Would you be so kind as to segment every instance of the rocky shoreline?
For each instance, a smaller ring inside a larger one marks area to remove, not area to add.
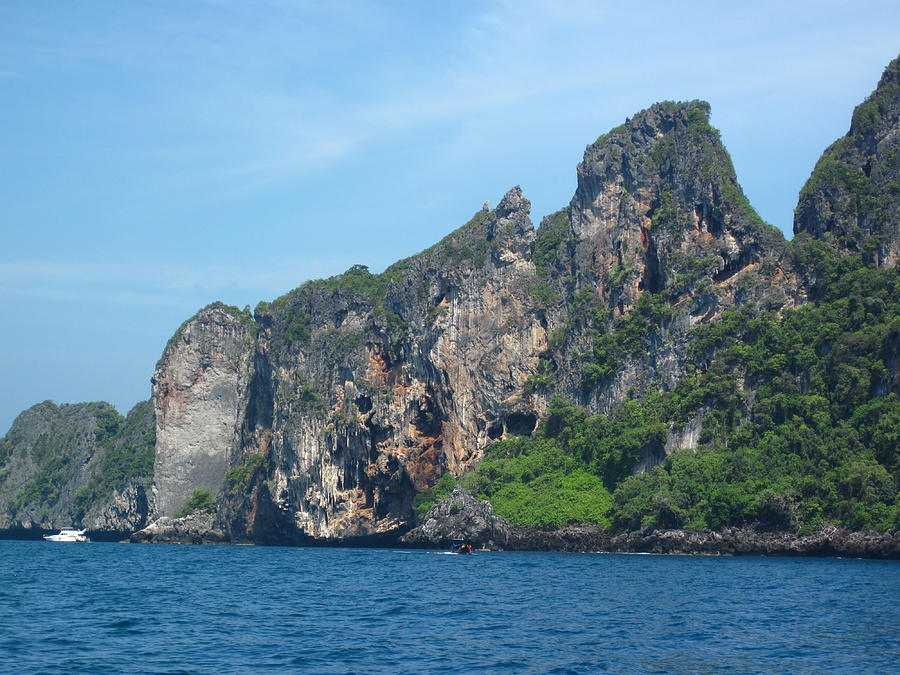
[[[855,531],[837,527],[824,527],[809,533],[765,530],[750,526],[725,528],[715,531],[648,527],[638,531],[615,533],[596,525],[572,525],[556,528],[541,528],[510,524],[503,518],[495,514],[489,501],[477,499],[467,492],[457,487],[448,497],[431,507],[417,527],[396,538],[309,540],[306,545],[431,548],[447,548],[454,537],[465,536],[478,548],[496,551],[570,552],[575,553],[640,553],[684,555],[851,557],[900,560],[900,531]],[[297,541],[264,541],[234,540],[217,524],[215,514],[199,511],[180,518],[162,517],[126,538],[130,543],[299,545]],[[0,538],[38,539],[43,532],[36,530],[0,530]],[[110,541],[121,537],[103,537],[92,531],[92,539]]]
[[[704,531],[646,528],[640,531],[613,534],[599,527],[587,526],[572,526],[551,530],[544,530],[517,526],[512,528],[505,550],[518,550],[572,552],[643,553],[668,554],[800,556],[870,558],[877,559],[900,559],[900,532],[854,531],[836,527],[826,527],[808,534],[779,531],[758,531],[752,527],[726,528],[719,531]]]
[[[185,544],[224,544],[231,543],[225,533],[215,527],[215,516],[207,512],[196,512],[180,518],[162,517],[146,527],[132,534],[129,540],[132,543],[162,543]]]
[[[593,525],[572,525],[554,529],[518,526],[508,526],[502,537],[498,531],[488,538],[464,528],[432,538],[424,538],[408,533],[394,541],[379,540],[377,544],[354,541],[310,542],[310,545],[400,547],[437,549],[448,547],[451,536],[467,536],[477,548],[495,551],[519,551],[585,553],[636,553],[682,555],[836,557],[900,560],[900,531],[854,531],[836,527],[826,527],[808,534],[779,531],[759,531],[752,527],[730,528],[714,531],[646,528],[640,531],[614,533]],[[163,518],[129,537],[120,533],[90,533],[93,541],[122,541],[130,543],[227,545],[254,543],[247,541],[231,541],[225,533],[212,526],[212,518],[188,518],[183,519]],[[0,539],[39,539],[46,531],[2,530]]]
[[[479,500],[457,487],[447,498],[434,505],[422,519],[421,524],[400,538],[400,544],[422,547],[444,547],[455,536],[467,536],[476,546],[494,550],[534,551],[730,555],[811,556],[900,559],[900,531],[853,531],[836,527],[824,527],[812,533],[802,534],[786,531],[768,531],[748,526],[726,528],[716,531],[702,531],[648,527],[638,531],[615,533],[598,526],[583,525],[546,529],[511,524],[495,514],[489,502]]]

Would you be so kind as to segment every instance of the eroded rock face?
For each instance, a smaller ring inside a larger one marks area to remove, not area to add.
[[[886,268],[896,266],[900,260],[900,164],[900,57],[888,65],[875,91],[855,109],[848,134],[829,146],[817,164],[802,191],[795,214],[794,231],[799,237],[810,236],[827,241],[844,251],[862,255],[866,261]]]
[[[509,431],[531,433],[540,414],[522,388],[546,345],[546,329],[530,304],[535,271],[529,255],[535,233],[528,216],[529,202],[516,187],[491,211],[480,211],[468,224],[434,248],[376,277],[360,267],[332,280],[307,284],[270,306],[259,308],[258,400],[267,402],[249,410],[242,455],[265,454],[270,460],[265,491],[255,493],[273,501],[271,505],[257,503],[240,519],[250,531],[262,526],[257,511],[266,514],[267,528],[325,539],[399,534],[413,524],[412,497],[449,470],[459,474],[478,459],[483,445]],[[237,500],[229,513],[242,510]]]
[[[167,348],[153,376],[153,399],[156,417],[156,454],[154,470],[155,507],[157,515],[171,516],[184,505],[196,489],[207,489],[216,494],[221,490],[227,467],[240,438],[240,425],[245,413],[248,385],[252,376],[251,359],[254,350],[255,326],[252,321],[219,305],[211,305],[200,312],[180,329]]]
[[[779,232],[761,221],[744,196],[717,131],[708,125],[709,105],[699,100],[685,103],[661,103],[650,107],[588,147],[578,170],[578,188],[570,206],[572,228],[577,241],[575,255],[577,272],[583,283],[593,285],[612,306],[622,309],[633,306],[640,292],[670,290],[674,302],[684,297],[695,301],[697,282],[703,281],[704,293],[719,300],[703,313],[692,312],[693,321],[714,316],[722,305],[733,303],[743,276],[756,276],[763,261],[771,262],[765,276],[770,280],[790,272],[786,244]],[[787,297],[775,297],[774,301],[783,305]]]
[[[465,537],[477,547],[482,547],[494,550],[501,550],[506,547],[509,537],[509,526],[505,519],[495,514],[489,501],[476,499],[462,488],[456,487],[451,495],[432,507],[426,515],[421,524],[401,537],[400,543],[417,546],[444,547],[450,545],[451,538]]]
[[[776,309],[794,302],[790,263],[780,234],[760,221],[745,200],[703,103],[654,105],[588,148],[578,172],[578,191],[567,209],[546,219],[536,231],[529,218],[530,204],[518,187],[509,191],[494,210],[481,209],[470,222],[429,249],[374,276],[360,265],[335,278],[308,283],[256,311],[257,332],[242,318],[219,307],[201,312],[172,342],[153,380],[158,423],[156,479],[160,514],[171,514],[199,486],[219,493],[219,524],[232,538],[271,542],[399,536],[415,524],[412,498],[448,470],[457,476],[478,461],[486,444],[511,434],[531,434],[548,405],[550,389],[543,386],[552,373],[557,392],[598,412],[611,412],[627,398],[674,385],[685,372],[690,328],[744,302]],[[613,329],[617,319],[630,313],[644,293],[671,307],[671,317],[646,336],[646,344],[603,378],[584,381],[585,356],[599,334]],[[642,468],[658,463],[665,449],[647,449]]]
[[[571,231],[570,260],[562,252],[556,262],[575,284],[567,317],[559,317],[566,329],[564,346],[551,356],[568,388],[568,396],[601,413],[615,410],[625,398],[657,389],[672,389],[685,372],[691,328],[716,319],[726,310],[745,305],[778,311],[802,301],[787,242],[778,230],[762,221],[745,198],[717,131],[708,124],[709,106],[700,100],[683,103],[659,103],[641,112],[588,147],[578,170],[578,187],[568,209]],[[646,336],[645,344],[611,373],[602,369],[585,383],[582,355],[591,350],[593,335],[615,331],[617,320],[632,313],[645,293],[661,299],[670,316]]]
[[[81,519],[81,526],[93,532],[118,533],[126,535],[144,527],[153,511],[148,486],[141,483],[133,482],[126,487],[115,491],[109,498]]]

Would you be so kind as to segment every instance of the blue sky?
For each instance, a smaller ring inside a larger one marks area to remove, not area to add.
[[[851,109],[873,89],[885,65],[898,54],[900,3],[892,2],[462,2],[326,2],[185,0],[122,2],[0,0],[0,299],[5,309],[0,349],[0,434],[21,410],[45,399],[66,402],[108,400],[124,412],[150,394],[150,376],[168,338],[183,320],[214,299],[241,306],[275,298],[308,279],[336,274],[359,262],[376,271],[431,244],[518,183],[532,202],[534,222],[568,203],[575,189],[575,168],[588,142],[657,100],[706,99],[746,192],[763,217],[789,233],[797,193],[824,147],[848,130]]]

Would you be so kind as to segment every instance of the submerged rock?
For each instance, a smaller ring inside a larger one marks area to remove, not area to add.
[[[509,525],[506,520],[495,514],[491,505],[487,500],[478,500],[462,488],[456,487],[450,496],[436,504],[429,510],[421,524],[400,538],[401,543],[414,545],[439,547],[448,545],[453,537],[466,537],[477,546],[494,550],[505,548],[509,539]]]

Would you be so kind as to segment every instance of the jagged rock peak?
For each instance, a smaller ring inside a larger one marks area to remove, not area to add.
[[[690,227],[692,218],[701,219],[710,227],[720,229],[732,224],[761,231],[774,236],[776,231],[763,223],[744,195],[738,183],[730,157],[721,142],[719,132],[709,124],[710,105],[703,101],[657,103],[599,138],[586,149],[583,162],[578,167],[578,190],[573,201],[574,206],[596,207],[598,200],[629,196],[644,204],[646,213],[657,225]]]
[[[647,140],[652,140],[679,127],[686,127],[690,125],[708,125],[711,107],[708,102],[700,100],[690,101],[664,101],[656,103],[629,118],[621,125],[600,136],[593,145],[601,144],[606,141],[614,141],[616,136],[627,135],[636,143],[642,139]]]
[[[525,197],[521,187],[517,185],[507,191],[496,208],[495,212],[498,218],[503,218],[515,212],[523,211],[527,214],[530,210],[530,201]]]
[[[158,368],[169,352],[181,342],[189,342],[193,333],[197,333],[198,327],[211,325],[224,326],[239,323],[255,331],[256,327],[255,321],[249,307],[242,310],[234,306],[230,306],[220,301],[215,301],[205,306],[199,310],[192,316],[183,322],[166,344],[162,357],[157,364]]]
[[[794,234],[823,238],[845,252],[862,255],[866,262],[891,268],[900,262],[900,163],[900,56],[889,63],[877,87],[865,101],[855,108],[848,133],[826,149],[801,192],[794,220]]]
[[[786,243],[780,231],[762,221],[740,188],[729,156],[716,129],[709,125],[710,104],[700,101],[658,103],[642,111],[588,146],[578,169],[578,186],[569,208],[573,236],[578,240],[575,256],[579,287],[594,287],[604,299],[624,312],[642,292],[672,291],[675,281],[706,279],[714,286],[719,299],[702,314],[707,317],[735,299],[735,285],[746,271],[755,272],[764,260],[771,260],[765,275],[784,277],[788,263]],[[703,264],[687,264],[692,259]]]

